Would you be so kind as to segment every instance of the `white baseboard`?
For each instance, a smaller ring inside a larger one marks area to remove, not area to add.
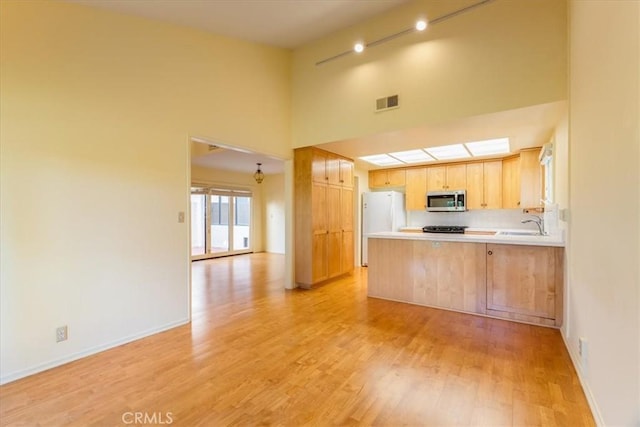
[[[602,427],[606,426],[592,392],[587,381],[582,372],[582,367],[579,362],[579,357],[573,352],[571,347],[568,343],[563,331],[561,329],[561,335],[564,343],[574,367],[592,413],[595,422],[597,426]]]
[[[137,340],[180,326],[187,324],[191,321],[187,318],[167,324],[157,328],[153,328],[133,335],[104,344],[92,347],[88,349],[51,361],[26,369],[6,375],[0,378],[0,385],[15,381],[28,376],[33,375],[46,370],[60,366],[79,359]]]

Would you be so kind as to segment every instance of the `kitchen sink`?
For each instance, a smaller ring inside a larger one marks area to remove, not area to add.
[[[506,236],[538,236],[539,234],[538,232],[534,231],[500,231],[495,235],[501,236],[499,235]]]

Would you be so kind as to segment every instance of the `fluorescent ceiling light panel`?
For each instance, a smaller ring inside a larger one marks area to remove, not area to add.
[[[373,164],[381,166],[400,165],[404,163],[386,154],[380,154],[378,155],[373,155],[360,157],[360,159]]]
[[[395,158],[400,160],[405,163],[416,163],[434,161],[435,159],[429,155],[424,151],[420,149],[410,150],[406,151],[389,153],[389,155]]]
[[[495,139],[473,142],[469,142],[464,144],[473,156],[483,156],[509,153],[509,138],[499,138]]]
[[[423,149],[437,160],[454,159],[471,157],[470,153],[467,150],[462,144],[456,144],[452,145],[425,148]]]

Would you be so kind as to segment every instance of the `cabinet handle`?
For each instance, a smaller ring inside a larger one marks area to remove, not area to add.
[[[492,255],[494,253],[491,251],[492,250],[488,251],[488,255]]]

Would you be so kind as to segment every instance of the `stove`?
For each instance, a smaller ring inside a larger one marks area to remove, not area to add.
[[[426,233],[450,233],[463,234],[468,226],[425,226],[422,230]]]

